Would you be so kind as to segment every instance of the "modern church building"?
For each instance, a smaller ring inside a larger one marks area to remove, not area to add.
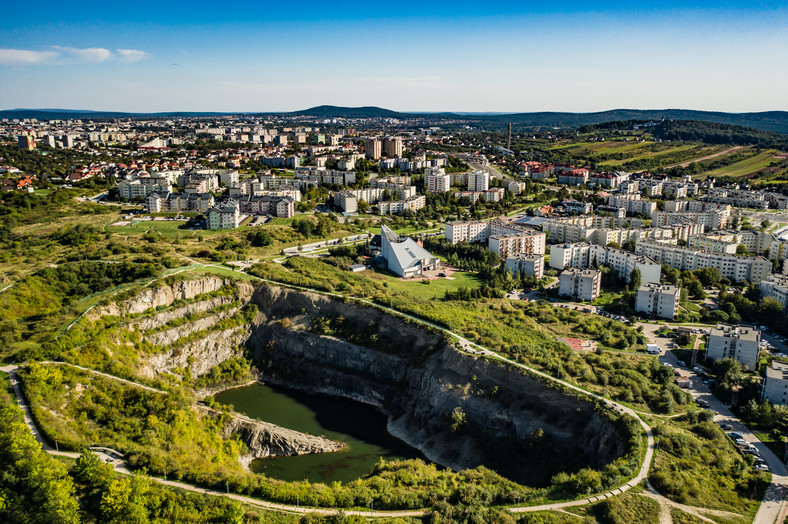
[[[433,270],[438,268],[439,260],[411,238],[399,236],[388,227],[381,224],[381,256],[386,259],[388,269],[401,277],[408,278],[422,275],[425,270]]]

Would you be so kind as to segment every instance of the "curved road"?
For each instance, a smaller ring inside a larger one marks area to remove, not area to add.
[[[496,359],[525,370],[544,379],[561,385],[577,392],[601,401],[611,408],[621,413],[634,417],[645,431],[647,438],[647,445],[644,458],[638,474],[620,487],[598,495],[572,501],[534,506],[523,506],[507,508],[510,512],[519,513],[559,509],[593,503],[623,493],[647,479],[654,454],[655,442],[652,430],[638,415],[633,409],[554,377],[548,374],[500,355],[467,339],[461,335],[443,327],[415,316],[386,307],[365,299],[316,290],[256,277],[260,280],[272,284],[345,299],[349,299],[368,305],[431,327],[458,339],[462,350]],[[322,508],[310,508],[267,502],[249,497],[193,486],[188,484],[151,477],[153,481],[191,491],[218,496],[225,496],[241,502],[276,511],[299,513],[314,512],[324,514],[333,514],[340,510],[349,515],[384,517],[415,517],[424,515],[427,510],[399,511],[350,511]],[[782,482],[772,482],[755,519],[756,524],[773,524],[784,509],[785,488]],[[57,452],[47,445],[34,423],[16,380],[16,366],[8,366],[0,369],[9,372],[17,399],[25,415],[25,422],[47,452],[69,456],[79,456],[75,453]],[[158,390],[107,374],[96,372],[106,377],[116,379],[154,391]],[[779,469],[782,464],[778,459],[779,466],[772,468],[776,476],[785,475],[785,468]],[[123,474],[133,474],[124,466],[120,466],[115,469]],[[248,273],[232,269],[232,270],[249,277]],[[764,457],[770,465],[772,461]],[[87,371],[96,371],[79,367]]]

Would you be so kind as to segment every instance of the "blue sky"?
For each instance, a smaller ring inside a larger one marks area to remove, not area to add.
[[[680,108],[731,111],[788,110],[788,7],[775,2],[603,2],[561,2],[556,7],[545,2],[348,2],[129,2],[119,7],[111,2],[13,2],[3,8],[4,27],[0,35],[0,102],[3,108],[25,107],[136,111],[290,111],[322,104],[358,106],[371,105],[406,111],[591,111],[619,108]]]

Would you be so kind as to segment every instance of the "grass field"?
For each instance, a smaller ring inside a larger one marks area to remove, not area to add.
[[[659,161],[661,157],[668,157],[673,154],[693,149],[698,146],[695,144],[687,144],[667,149],[655,151],[649,151],[619,160],[609,160],[600,162],[600,165],[605,166],[619,166],[633,161],[647,159],[654,159],[655,161]],[[699,157],[707,156],[710,153],[704,149],[703,151],[699,153]]]
[[[182,229],[179,226],[185,225],[184,221],[156,220],[152,221],[146,220],[143,221],[133,221],[131,225],[125,226],[107,226],[108,231],[116,234],[137,235],[141,235],[149,231],[157,233],[163,237],[168,239],[197,237],[201,235],[208,236],[224,233],[228,231],[196,230]]]
[[[768,167],[771,163],[780,160],[773,158],[777,150],[767,150],[756,154],[746,159],[724,167],[703,173],[704,176],[708,175],[729,176],[746,176],[754,173]]]
[[[376,281],[384,282],[387,288],[396,292],[412,296],[419,299],[426,300],[443,297],[446,291],[456,291],[459,287],[473,288],[477,287],[483,283],[476,274],[465,272],[456,272],[449,278],[441,278],[430,281],[428,285],[419,280],[404,280],[381,271],[368,271],[363,273],[364,276]]]

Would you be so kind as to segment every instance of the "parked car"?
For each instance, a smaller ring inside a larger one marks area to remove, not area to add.
[[[699,400],[696,400],[697,405],[704,408],[707,408],[711,405],[706,401],[701,399],[697,399]]]
[[[763,463],[761,464],[756,464],[754,467],[759,470],[769,472],[770,470],[769,466],[767,464]]]
[[[728,435],[727,436],[734,440],[739,439],[743,439],[743,437],[740,433],[736,432],[730,432],[726,434]]]
[[[721,423],[720,426],[721,429],[725,431],[729,431],[733,429],[733,426],[729,424],[725,423]]]
[[[741,448],[745,448],[750,446],[751,444],[746,440],[742,438],[736,438],[735,440],[734,438],[734,443]]]
[[[680,360],[678,361],[677,362],[678,365],[683,367],[687,367],[685,362]]]

